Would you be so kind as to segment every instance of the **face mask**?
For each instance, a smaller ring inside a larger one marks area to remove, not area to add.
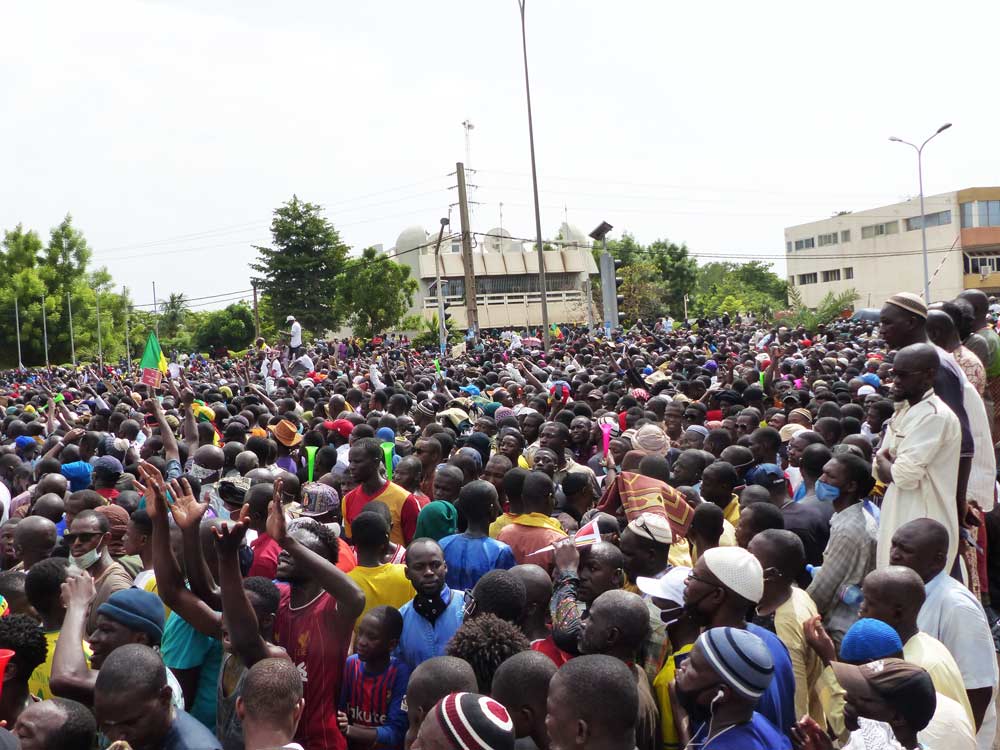
[[[815,483],[815,492],[818,500],[825,502],[832,502],[836,500],[840,497],[840,488],[831,485],[820,480]]]
[[[103,550],[98,546],[92,550],[83,554],[82,556],[69,555],[71,560],[77,567],[86,570],[93,566],[101,557]]]

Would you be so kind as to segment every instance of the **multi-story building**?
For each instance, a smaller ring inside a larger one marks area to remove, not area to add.
[[[541,298],[538,275],[538,255],[532,244],[513,239],[507,230],[496,228],[482,235],[474,234],[473,258],[479,328],[521,328],[541,325]],[[592,253],[592,240],[576,228],[563,223],[560,232],[561,240],[545,252],[548,314],[551,323],[588,323],[588,304],[595,321],[600,319],[599,308],[591,306],[590,277],[598,272]],[[388,256],[409,267],[419,286],[410,311],[431,319],[437,307],[435,256],[436,231],[433,235],[418,225],[402,231]],[[465,282],[460,239],[445,239],[438,257],[445,299],[451,305],[447,311],[460,329],[467,326],[465,303]]]
[[[784,229],[788,283],[794,286],[806,306],[815,307],[830,292],[839,293],[852,288],[858,292],[855,308],[880,307],[889,296],[900,291],[923,293],[923,270],[920,202],[916,197],[901,203],[863,211],[837,214],[830,218]],[[1000,187],[978,187],[925,197],[926,228],[931,301],[950,299],[965,289],[976,288],[991,294],[1000,293]]]

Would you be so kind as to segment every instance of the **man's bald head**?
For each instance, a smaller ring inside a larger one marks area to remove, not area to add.
[[[949,565],[948,553],[950,546],[949,532],[944,525],[930,518],[920,518],[906,523],[896,530],[892,537],[890,553],[890,562],[894,565],[903,565],[914,570],[924,582],[929,581]]]
[[[519,579],[525,587],[526,601],[529,605],[534,602],[550,602],[552,591],[552,581],[547,572],[540,566],[533,564],[519,564],[510,569],[510,573]]]
[[[194,463],[203,468],[214,471],[218,471],[223,468],[225,461],[225,456],[222,449],[213,445],[203,445],[196,450],[194,454]]]
[[[936,349],[931,345],[924,343],[917,343],[902,348],[896,355],[893,365],[901,370],[909,371],[937,370],[940,361]]]
[[[967,301],[972,305],[976,318],[985,318],[989,307],[989,301],[987,295],[979,289],[970,289],[960,293],[959,298]]]
[[[64,475],[56,473],[47,474],[41,478],[36,487],[35,491],[36,497],[50,493],[56,494],[61,497],[65,497],[68,490],[68,481]]]
[[[960,343],[958,331],[954,321],[949,314],[940,309],[933,309],[928,312],[926,328],[928,336],[934,344],[950,351],[956,344]]]
[[[863,582],[866,599],[870,599],[878,608],[889,607],[894,613],[895,621],[888,623],[896,626],[899,621],[915,626],[917,615],[925,600],[925,591],[923,582],[917,574],[910,568],[898,565],[893,565],[870,572]]]
[[[50,520],[41,516],[32,515],[25,518],[14,527],[14,543],[27,569],[40,560],[49,557],[57,542],[57,532],[55,524]]]

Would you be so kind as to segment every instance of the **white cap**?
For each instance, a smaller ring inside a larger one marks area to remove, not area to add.
[[[866,384],[859,387],[858,392],[858,396],[864,396],[874,394],[876,393],[876,389],[872,386],[868,384]]]
[[[684,588],[686,580],[691,573],[691,569],[683,566],[677,566],[670,569],[660,578],[644,577],[637,577],[635,584],[643,594],[656,598],[674,602],[680,605],[684,603]]]
[[[638,536],[660,544],[671,544],[673,540],[672,532],[668,521],[664,516],[653,513],[642,513],[628,524],[627,529]]]
[[[702,556],[709,570],[724,586],[745,599],[756,604],[762,599],[764,587],[762,566],[755,556],[748,551],[739,547],[718,547],[706,551]]]
[[[291,322],[295,320],[295,319],[294,315],[288,315],[286,318],[286,322]]]

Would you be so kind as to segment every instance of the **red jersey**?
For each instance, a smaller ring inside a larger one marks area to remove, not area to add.
[[[262,533],[250,543],[250,547],[253,552],[253,561],[247,576],[261,576],[273,580],[276,576],[276,572],[278,557],[281,551],[281,546],[266,533]]]
[[[341,682],[353,628],[353,622],[341,622],[337,617],[337,604],[335,599],[324,591],[312,601],[298,609],[290,605],[290,585],[278,584],[281,597],[274,628],[276,643],[284,647],[289,657],[299,670],[304,686],[305,709],[296,732],[294,740],[310,750],[346,750],[347,744],[337,725],[337,707],[341,689]]]
[[[551,633],[547,638],[536,640],[530,643],[530,648],[535,651],[542,653],[553,661],[557,668],[561,666],[572,658],[572,655],[559,648],[555,643]]]

